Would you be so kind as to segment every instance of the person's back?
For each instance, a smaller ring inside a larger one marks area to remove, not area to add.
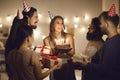
[[[7,58],[7,64],[9,64],[9,67],[11,71],[11,75],[10,80],[37,80],[34,73],[34,63],[35,59],[38,59],[37,55],[32,51],[28,49],[21,49],[19,50],[15,49],[11,51],[10,52]]]

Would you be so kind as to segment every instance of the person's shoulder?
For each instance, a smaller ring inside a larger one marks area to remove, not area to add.
[[[73,35],[69,33],[66,33],[66,36],[69,37],[73,37]]]
[[[11,54],[17,52],[17,49],[14,49],[10,51],[9,54]]]
[[[31,53],[31,54],[36,53],[35,51],[31,49],[27,49],[26,52]]]
[[[17,52],[24,55],[29,55],[34,53],[36,52],[30,49],[19,49]]]
[[[8,55],[7,54],[7,59],[14,56],[17,52],[18,55],[18,50],[17,49],[13,49],[7,53]]]
[[[48,36],[44,38],[43,41],[49,40],[50,37]]]

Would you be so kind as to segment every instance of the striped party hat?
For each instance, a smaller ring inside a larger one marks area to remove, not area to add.
[[[55,15],[53,12],[49,11],[48,12],[50,19],[52,19],[56,16]]]
[[[22,12],[18,11],[20,10],[18,8],[17,15],[18,20],[19,19],[23,19],[23,15]]]
[[[30,10],[30,6],[28,6],[26,2],[25,1],[25,0],[23,2],[23,7],[25,12],[29,12]]]
[[[112,17],[116,15],[115,8],[115,4],[112,4],[111,8],[109,9],[108,14],[111,18]]]

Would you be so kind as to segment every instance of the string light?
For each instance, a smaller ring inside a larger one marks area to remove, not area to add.
[[[12,19],[10,15],[8,15],[6,19],[8,20],[6,21],[11,21],[11,19]]]
[[[64,32],[67,32],[67,29],[65,29]]]
[[[3,26],[0,22],[0,28],[4,27]]]
[[[84,16],[86,22],[87,21],[89,20],[89,16],[87,15]]]
[[[42,18],[42,14],[39,13],[38,15],[39,19]]]
[[[39,31],[40,30],[36,29],[34,31],[34,38],[36,39],[40,38],[37,36],[41,36],[39,35]]]
[[[79,22],[80,18],[77,16],[75,17],[74,18],[74,22]]]
[[[67,23],[68,21],[68,19],[66,18],[64,18],[64,22]]]
[[[43,35],[42,38],[43,39],[47,36]]]
[[[74,28],[78,28],[78,25],[76,24],[75,23]]]
[[[84,32],[85,32],[86,28],[85,30],[85,27],[81,27],[81,31]]]

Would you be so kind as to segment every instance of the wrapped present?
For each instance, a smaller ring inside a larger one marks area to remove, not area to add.
[[[51,48],[48,46],[38,46],[34,49],[35,51],[36,52],[41,54],[39,55],[43,58],[41,60],[44,68],[50,68],[55,65],[59,63],[61,64],[62,62],[62,60],[56,56],[51,56]]]
[[[62,66],[62,59],[61,59],[56,56],[51,56],[47,55],[43,57],[42,60],[42,61],[44,68],[50,68],[55,65],[57,64],[61,64]]]
[[[51,50],[50,46],[46,46],[40,45],[42,46],[36,46],[34,50],[36,50],[34,51],[41,54],[39,55],[50,55],[51,54]]]

